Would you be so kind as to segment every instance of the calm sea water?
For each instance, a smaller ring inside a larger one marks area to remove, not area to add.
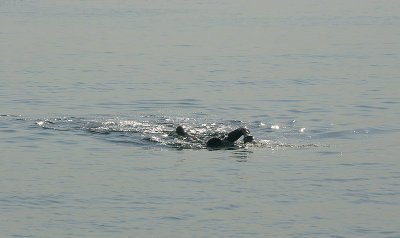
[[[400,2],[363,0],[337,1],[302,0],[298,1],[63,1],[36,0],[16,1],[2,0],[0,7],[0,237],[400,237],[400,165],[398,143],[400,139]],[[234,149],[210,151],[204,147],[204,141],[214,135],[228,132],[240,126],[247,126],[258,142],[247,145],[239,142]],[[176,137],[172,132],[178,124],[201,138],[200,142]]]

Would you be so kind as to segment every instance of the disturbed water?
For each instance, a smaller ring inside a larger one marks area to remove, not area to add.
[[[320,1],[312,0],[290,1],[237,1],[226,3],[214,1],[131,2],[119,1],[32,1],[0,1],[0,236],[5,237],[331,237],[400,237],[400,165],[398,156],[400,133],[399,61],[400,57],[400,4],[396,1]],[[239,141],[232,147],[220,150],[207,150],[204,143],[211,137],[220,136],[242,126],[247,126],[257,141],[247,144]],[[179,124],[199,139],[179,137],[173,132]]]

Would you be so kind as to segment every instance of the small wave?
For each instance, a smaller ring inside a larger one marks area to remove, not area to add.
[[[275,150],[289,148],[302,148],[319,147],[320,145],[311,143],[301,144],[293,144],[282,142],[282,138],[292,134],[294,138],[303,133],[306,128],[293,128],[293,121],[288,122],[287,125],[270,124],[258,121],[251,123],[233,120],[222,122],[212,122],[198,123],[196,119],[185,117],[170,118],[162,116],[151,116],[145,116],[134,119],[128,119],[116,117],[112,118],[95,118],[91,119],[76,117],[58,117],[36,120],[36,125],[44,129],[60,131],[67,131],[81,133],[83,131],[94,136],[99,139],[114,143],[148,147],[161,147],[179,149],[206,149],[205,142],[212,137],[222,137],[232,130],[242,126],[249,126],[250,130],[256,138],[256,142],[244,144],[240,139],[231,147],[224,149],[261,148],[265,148]],[[186,131],[195,136],[189,137],[178,136],[175,132],[175,128],[179,125],[183,125]],[[267,139],[264,137],[271,137]]]
[[[274,150],[289,148],[303,148],[322,147],[326,147],[326,145],[314,144],[315,143],[301,144],[294,144],[279,142],[275,142],[271,140],[260,140],[256,142],[251,144],[250,147],[267,148]]]
[[[313,136],[316,138],[321,138],[319,139],[326,138],[347,139],[351,139],[358,136],[364,136],[372,134],[382,134],[396,131],[397,130],[392,128],[390,129],[370,128],[358,128],[356,129],[341,130],[335,131],[319,131],[321,132],[316,131],[316,132]]]

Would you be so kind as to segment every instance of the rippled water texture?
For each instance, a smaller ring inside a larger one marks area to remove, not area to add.
[[[400,237],[400,167],[398,154],[400,137],[400,69],[400,3],[396,1],[351,0],[347,1],[292,0],[269,1],[47,1],[18,1],[4,0],[0,5],[0,237]],[[207,139],[246,126],[257,141],[245,145],[240,139],[233,147],[210,151],[204,146]],[[197,139],[177,136],[174,129],[180,124]]]

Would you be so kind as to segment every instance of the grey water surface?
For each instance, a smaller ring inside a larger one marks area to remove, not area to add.
[[[399,156],[400,126],[400,2],[367,0],[331,1],[326,0],[218,1],[104,1],[1,0],[0,8],[0,237],[400,237],[400,160]],[[247,126],[256,139],[256,143],[244,144],[240,140],[233,148],[208,151],[204,144],[209,137],[222,135],[240,126]],[[173,131],[179,124],[200,140],[179,137]]]

